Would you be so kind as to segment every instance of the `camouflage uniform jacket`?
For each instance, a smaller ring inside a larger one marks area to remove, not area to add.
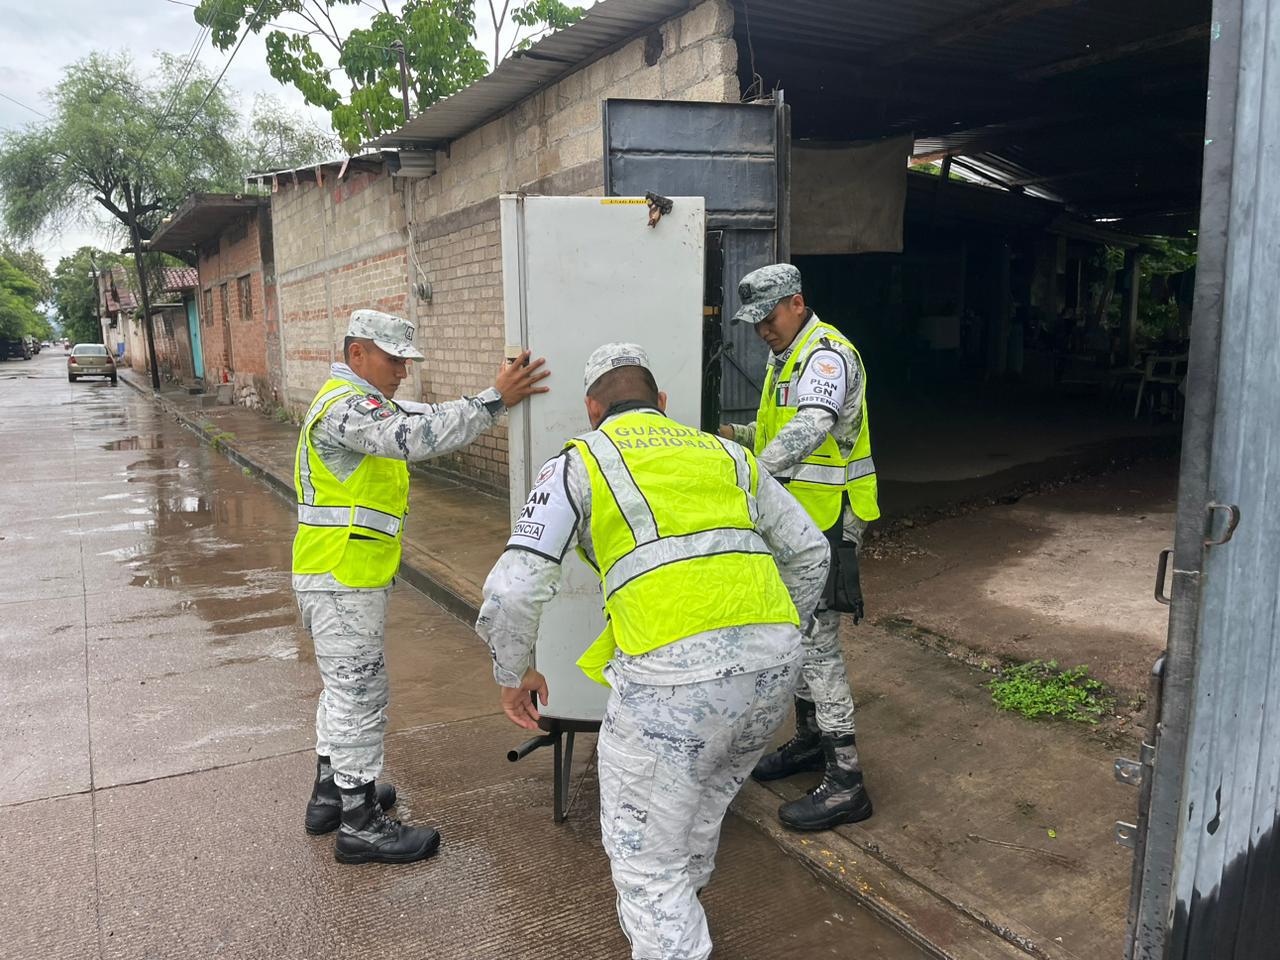
[[[686,684],[774,667],[799,659],[801,652],[799,633],[791,624],[756,624],[705,631],[635,657],[618,651],[612,664],[628,682],[669,685]],[[475,628],[491,649],[497,683],[515,688],[530,665],[542,606],[557,594],[561,577],[561,563],[523,549],[506,549],[484,584],[484,602]],[[803,625],[808,624],[825,585],[829,560],[827,542],[797,502],[768,474],[761,471],[757,492],[758,530],[771,550]],[[553,494],[551,501],[537,505],[549,529],[560,525],[560,557],[578,544],[596,566],[590,528],[592,485],[578,450],[570,448],[546,464],[544,472],[561,459],[566,483],[545,485]]]
[[[317,455],[338,480],[345,481],[367,455],[414,461],[445,455],[467,446],[497,421],[505,409],[497,389],[490,387],[477,396],[437,404],[389,400],[376,387],[359,377],[344,363],[334,363],[329,376],[358,385],[366,394],[381,401],[380,405],[367,404],[366,397],[356,393],[335,402],[313,428],[312,443]],[[298,574],[293,577],[293,590],[354,590],[338,582],[331,574]]]
[[[843,455],[847,456],[851,453],[861,428],[865,374],[856,354],[841,343],[815,346],[810,352],[804,368],[795,372],[792,380],[800,396],[799,411],[758,456],[758,462],[773,475],[801,462],[818,448],[829,433],[833,435]],[[834,357],[839,359],[843,375],[829,394],[809,398],[803,389],[808,377],[817,376],[812,370],[816,359]],[[775,374],[781,370],[797,347],[820,321],[816,314],[812,314],[788,348],[780,354],[770,354],[768,366]],[[754,447],[757,425],[754,421],[747,425],[733,424],[734,440],[750,449]],[[853,524],[865,526],[846,506],[843,519],[846,530]]]

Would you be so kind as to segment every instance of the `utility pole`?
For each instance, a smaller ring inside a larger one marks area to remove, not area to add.
[[[90,264],[91,266],[90,275],[94,283],[94,298],[95,316],[98,322],[99,334],[101,337],[102,307],[102,296],[101,283],[100,279],[102,275],[98,268],[94,259],[90,256]]]
[[[137,221],[136,204],[131,183],[126,180],[123,185],[126,199],[126,212],[129,220],[136,271],[138,276],[140,298],[142,302],[144,331],[151,371],[152,390],[159,392],[160,386],[157,357],[155,351],[153,327],[147,276],[142,256],[142,244]]]
[[[398,53],[401,81],[402,100],[404,117],[406,124],[410,119],[410,109],[408,89],[408,75],[405,48],[401,41],[395,40],[390,48]]]

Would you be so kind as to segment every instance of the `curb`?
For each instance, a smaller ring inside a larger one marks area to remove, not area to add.
[[[784,853],[800,862],[818,877],[837,888],[900,935],[939,960],[1071,960],[1075,956],[1060,949],[1046,950],[1012,924],[966,904],[952,883],[897,861],[855,826],[804,836],[784,829],[776,818],[777,805],[786,798],[749,779],[729,810],[772,839]],[[399,577],[462,622],[471,625],[479,616],[479,599],[447,577],[446,568],[423,549],[405,539]],[[296,503],[293,486],[266,466],[216,435],[180,406],[129,376],[120,376],[121,381],[156,404],[224,456],[249,471],[292,506]]]

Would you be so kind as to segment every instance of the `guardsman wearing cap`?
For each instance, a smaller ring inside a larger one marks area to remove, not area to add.
[[[544,465],[503,555],[486,580],[477,631],[490,647],[504,711],[517,725],[534,730],[539,715],[530,693],[547,703],[547,681],[530,663],[543,604],[559,590],[562,560],[573,546],[601,578],[607,626],[577,663],[587,675],[612,687],[598,742],[602,842],[611,862],[620,922],[636,958],[706,959],[712,946],[698,892],[711,878],[724,812],[781,725],[794,692],[802,650],[798,624],[808,623],[826,581],[828,544],[806,513],[738,444],[669,420],[646,354],[637,344],[615,343],[598,348],[586,362],[586,406],[593,430],[569,441],[563,452]]]
[[[541,359],[529,364],[529,352],[500,369],[494,386],[475,396],[435,405],[393,400],[411,361],[424,359],[414,344],[414,328],[407,320],[370,309],[352,313],[343,346],[344,363],[333,363],[329,380],[320,388],[303,421],[295,458],[298,528],[293,547],[293,584],[305,626],[312,636],[323,685],[316,716],[317,776],[306,811],[305,830],[316,835],[338,830],[335,855],[339,862],[411,862],[432,856],[441,840],[435,829],[405,826],[385,813],[395,802],[394,787],[374,783],[383,768],[383,739],[389,690],[384,658],[384,632],[388,599],[400,561],[402,529],[408,506],[408,463],[454,452],[472,442],[508,408],[548,388],[536,385],[548,374]]]
[[[855,624],[863,613],[856,557],[867,525],[880,516],[865,391],[866,372],[857,349],[838,329],[822,321],[804,302],[799,271],[790,264],[773,264],[749,273],[738,286],[741,306],[733,321],[751,323],[771,350],[757,420],[749,425],[723,425],[721,434],[753,449],[763,469],[785,484],[833,545],[831,572],[812,630],[805,635],[806,654],[796,701],[796,735],[760,762],[752,776],[765,782],[808,770],[824,770],[824,779],[810,794],[780,807],[780,820],[795,830],[816,830],[868,819],[874,810],[864,784],[855,738],[854,704],[839,637],[839,612],[852,612]]]

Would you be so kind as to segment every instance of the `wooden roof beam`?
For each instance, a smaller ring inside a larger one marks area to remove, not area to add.
[[[1207,39],[1209,32],[1209,24],[1204,23],[1163,34],[1105,48],[1101,50],[1048,63],[1022,71],[1014,75],[1014,79],[1024,82],[1038,81],[1074,72],[1095,66],[1202,39]]]
[[[986,8],[955,18],[922,33],[887,45],[872,54],[867,60],[878,67],[906,62],[917,58],[933,49],[946,46],[969,36],[1032,17],[1047,11],[1074,5],[1081,0],[1005,0]]]

